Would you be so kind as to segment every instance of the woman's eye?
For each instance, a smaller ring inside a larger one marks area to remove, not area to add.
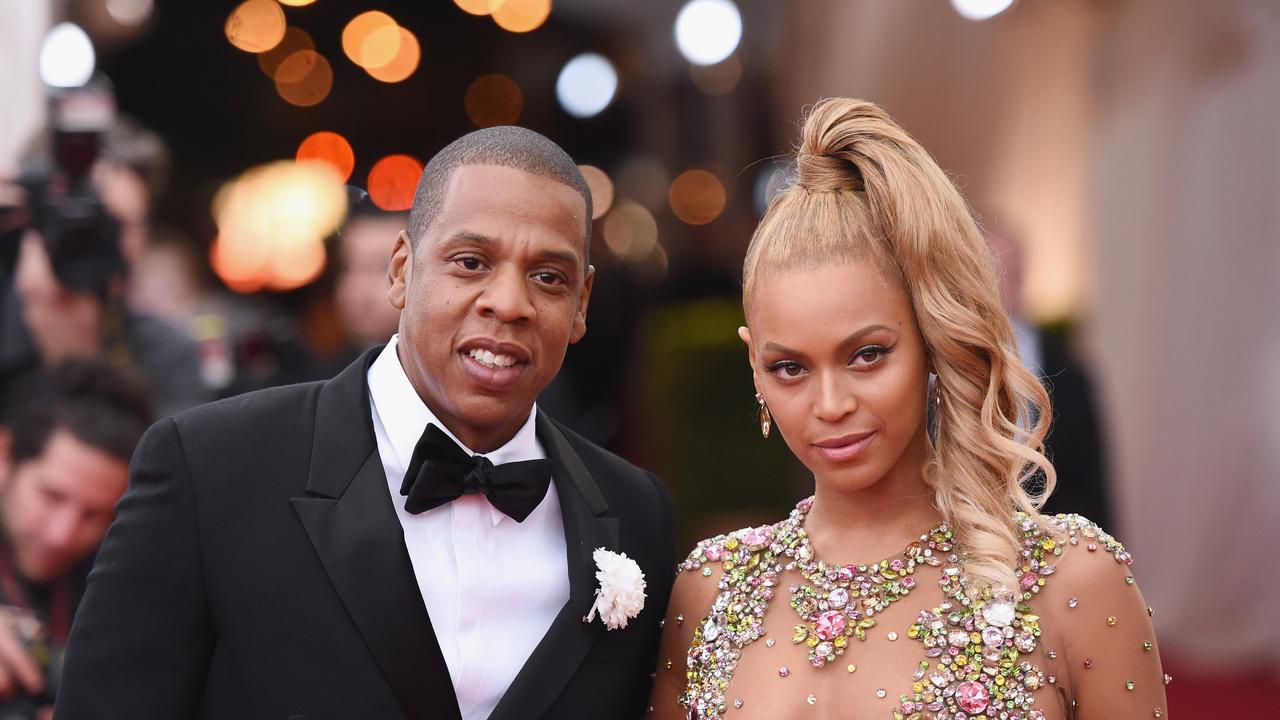
[[[805,372],[804,368],[797,363],[784,361],[770,365],[768,369],[771,373],[780,378],[786,379],[798,377]]]
[[[867,365],[873,364],[879,360],[883,355],[887,353],[887,349],[881,346],[868,346],[857,351],[854,355],[851,362],[852,364]]]

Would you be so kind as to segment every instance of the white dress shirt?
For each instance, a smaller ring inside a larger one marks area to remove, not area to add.
[[[483,495],[467,495],[418,515],[406,513],[400,488],[417,442],[429,422],[436,425],[462,447],[466,447],[435,417],[418,396],[397,358],[398,336],[393,336],[367,373],[377,446],[418,585],[451,677],[464,720],[483,720],[488,717],[570,596],[562,514],[553,479],[545,498],[521,524],[499,512]],[[524,425],[506,445],[485,455],[493,464],[546,458],[535,432],[536,407]]]

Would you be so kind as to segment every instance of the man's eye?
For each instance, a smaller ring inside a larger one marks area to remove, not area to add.
[[[476,271],[482,269],[482,263],[478,258],[470,257],[464,257],[456,260],[455,262],[464,269],[470,271]]]
[[[533,277],[539,282],[550,285],[555,285],[564,284],[568,281],[564,277],[557,273],[547,271],[535,273]]]

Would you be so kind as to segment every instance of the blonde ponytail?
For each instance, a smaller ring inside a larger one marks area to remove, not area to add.
[[[836,98],[817,103],[804,122],[795,184],[777,195],[752,239],[744,266],[744,303],[749,309],[754,285],[760,274],[849,260],[870,259],[900,283],[909,298],[935,374],[939,402],[932,431],[932,453],[923,475],[933,491],[935,504],[969,554],[965,574],[971,588],[1015,589],[1020,537],[1011,513],[1020,509],[1040,523],[1038,508],[1055,484],[1055,472],[1043,452],[1050,414],[1049,396],[1036,377],[1021,363],[1015,348],[1012,328],[1000,301],[993,257],[963,198],[926,150],[889,117],[881,107],[863,100]],[[1030,495],[1025,485],[1035,474],[1042,477],[1043,491]]]

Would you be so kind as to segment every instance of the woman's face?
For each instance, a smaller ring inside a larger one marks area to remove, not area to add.
[[[789,447],[817,478],[839,490],[862,490],[889,476],[918,481],[927,451],[925,429],[929,367],[923,343],[906,293],[871,262],[856,261],[822,268],[790,271],[758,278],[748,316],[749,327],[739,331],[748,348],[756,385]]]

